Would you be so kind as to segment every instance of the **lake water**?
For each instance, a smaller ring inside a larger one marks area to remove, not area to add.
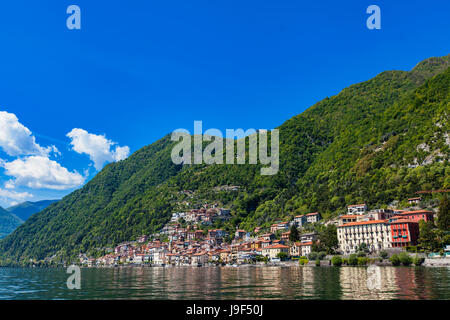
[[[69,290],[66,285],[68,275],[65,268],[0,268],[0,299],[322,299],[450,299],[450,268],[404,267],[381,267],[381,281],[379,289],[369,290],[367,284],[368,275],[367,267],[245,267],[169,268],[128,267],[124,268],[81,268],[81,290]]]

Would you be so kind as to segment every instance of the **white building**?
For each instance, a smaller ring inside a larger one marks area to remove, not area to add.
[[[376,252],[391,247],[391,236],[389,223],[384,220],[371,220],[369,221],[353,222],[337,226],[337,232],[340,251],[345,254],[355,253],[359,245],[365,243],[371,252]]]
[[[315,241],[318,237],[318,233],[314,232],[310,233],[308,233],[302,234],[300,236],[300,240],[302,243],[311,242]]]
[[[368,209],[366,204],[357,204],[355,205],[350,205],[349,204],[347,213],[350,215],[362,215],[366,213]]]
[[[301,256],[305,256],[309,255],[312,251],[312,248],[313,242],[301,242],[300,245],[300,252]]]
[[[299,215],[294,217],[293,222],[297,228],[301,228],[305,223],[306,221],[306,217],[303,215]]]
[[[194,266],[200,266],[206,264],[208,261],[209,256],[208,255],[206,252],[200,252],[192,255],[192,257],[191,264]]]
[[[152,264],[159,265],[167,264],[166,263],[166,255],[169,253],[166,248],[162,247],[158,248],[153,251],[152,260]]]
[[[306,217],[306,222],[309,223],[314,223],[318,222],[321,218],[321,217],[320,213],[316,212],[314,213],[309,213],[305,215]]]

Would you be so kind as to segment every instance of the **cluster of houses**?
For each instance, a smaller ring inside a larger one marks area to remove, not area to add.
[[[289,240],[290,233],[289,228],[293,225],[300,228],[309,223],[316,223],[322,218],[318,212],[295,217],[291,222],[277,222],[270,227],[270,232],[264,232],[263,228],[256,227],[252,233],[238,228],[232,236],[232,243],[227,243],[224,239],[231,236],[221,229],[210,229],[206,232],[198,228],[202,225],[209,225],[217,219],[227,219],[231,217],[230,210],[221,208],[202,208],[179,213],[172,213],[171,222],[165,225],[156,236],[157,240],[149,240],[149,236],[142,236],[137,241],[122,243],[115,247],[113,251],[102,257],[95,259],[90,259],[83,255],[79,257],[81,264],[89,266],[113,266],[125,264],[146,264],[157,266],[175,265],[180,266],[201,266],[209,263],[240,264],[255,260],[262,257],[274,261],[279,260],[280,253],[284,252],[287,257],[307,256],[312,250],[312,243],[317,240],[317,233],[305,233],[301,235],[299,241],[291,244]],[[166,237],[168,241],[163,242],[159,239]],[[181,222],[187,222],[187,226],[183,227]]]
[[[281,256],[286,257],[297,257],[306,256],[312,252],[313,243],[320,241],[316,232],[305,233],[304,226],[308,224],[313,224],[322,220],[319,212],[296,216],[288,222],[278,222],[271,225],[269,230],[258,227],[251,232],[239,229],[234,234],[230,235],[222,229],[210,229],[206,231],[199,229],[203,225],[210,225],[217,219],[227,219],[231,217],[230,210],[221,208],[202,208],[179,213],[173,213],[171,220],[151,241],[148,236],[141,236],[137,241],[123,243],[114,248],[109,254],[97,259],[80,258],[81,263],[90,266],[112,266],[124,264],[147,264],[155,266],[175,265],[180,266],[201,266],[210,263],[233,264],[241,264],[260,259],[267,259],[271,261],[279,261]],[[416,244],[419,236],[419,220],[432,221],[434,217],[433,211],[421,210],[410,211],[391,209],[378,209],[369,211],[366,204],[348,205],[347,213],[327,222],[337,225],[337,235],[340,253],[345,254],[355,253],[361,244],[365,244],[370,251],[375,252],[390,248],[399,248]],[[290,242],[290,230],[293,226],[301,231],[299,241]],[[227,243],[226,238],[232,238],[231,243]],[[161,241],[162,236],[167,237],[165,242]],[[414,204],[421,200],[413,198]]]
[[[156,240],[143,243],[139,241],[122,243],[116,247],[113,252],[97,259],[81,258],[81,263],[88,266],[115,266],[125,264],[147,264],[155,266],[175,265],[180,266],[201,266],[209,263],[240,264],[255,260],[259,257],[266,257],[270,260],[275,261],[279,260],[279,253],[284,252],[287,256],[296,257],[309,255],[313,242],[318,238],[316,233],[301,234],[300,241],[290,244],[288,239],[276,239],[274,233],[268,233],[250,237],[248,233],[237,229],[233,242],[229,245],[223,241],[224,231],[219,229],[208,230],[208,235],[192,240],[182,239],[166,242]]]
[[[174,223],[182,221],[195,224],[199,223],[203,225],[209,225],[213,224],[217,220],[227,220],[231,218],[231,214],[229,209],[219,208],[214,207],[210,208],[204,208],[197,209],[193,209],[187,212],[177,212],[172,214],[171,221]]]

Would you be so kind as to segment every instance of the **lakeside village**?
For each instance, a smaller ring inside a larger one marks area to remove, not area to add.
[[[109,253],[97,259],[89,258],[84,254],[80,254],[80,263],[84,266],[91,267],[133,265],[140,266],[196,266],[219,265],[235,266],[254,264],[312,264],[321,265],[320,261],[327,254],[314,250],[321,242],[319,233],[312,231],[315,224],[336,225],[334,239],[337,235],[336,256],[329,259],[329,264],[338,265],[345,264],[365,264],[372,259],[366,258],[366,253],[378,257],[380,263],[390,255],[401,256],[406,248],[417,245],[419,237],[419,220],[434,221],[436,217],[434,212],[415,207],[404,210],[396,209],[375,209],[369,211],[366,204],[349,205],[346,213],[325,222],[318,212],[296,216],[289,222],[278,222],[270,226],[270,230],[257,227],[251,232],[238,229],[232,236],[221,229],[201,230],[202,226],[210,226],[218,219],[227,220],[232,218],[230,210],[213,206],[204,205],[202,209],[193,209],[187,212],[173,213],[170,222],[157,234],[150,236],[143,235],[135,241],[122,243],[113,248],[108,249]],[[438,256],[444,258],[450,258],[450,246],[447,245]],[[408,198],[410,205],[418,205],[422,198]],[[408,254],[409,264],[414,261]],[[448,264],[450,259],[440,259]],[[428,256],[421,255],[421,261]],[[353,256],[355,263],[349,263]],[[391,259],[392,264],[397,264]]]

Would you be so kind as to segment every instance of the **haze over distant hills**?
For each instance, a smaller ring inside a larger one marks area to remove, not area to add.
[[[43,201],[31,202],[29,201],[22,203],[16,205],[8,208],[6,210],[14,214],[22,220],[25,221],[32,215],[41,211],[53,203],[58,201],[60,200],[41,200]]]
[[[257,226],[268,227],[276,220],[288,220],[295,215],[319,211],[326,220],[344,212],[347,205],[364,202],[372,208],[385,206],[395,200],[405,201],[417,191],[450,188],[450,89],[450,55],[423,60],[412,71],[386,71],[372,79],[347,87],[337,95],[324,99],[280,126],[280,171],[274,176],[260,176],[261,165],[175,165],[171,160],[171,151],[175,143],[167,136],[137,151],[125,160],[108,165],[83,187],[31,217],[11,234],[0,242],[0,265],[29,264],[31,259],[37,262],[64,262],[77,261],[80,252],[96,255],[97,250],[159,231],[170,219],[171,213],[207,202],[214,203],[231,208],[232,219],[214,227],[233,233],[237,227],[250,231]],[[236,186],[239,191],[231,191],[223,186]]]
[[[6,209],[0,207],[0,239],[6,236],[12,232],[32,215],[41,211],[48,207],[51,204],[59,200],[41,200],[43,201],[31,202],[26,202],[10,207]]]
[[[19,225],[23,223],[23,220],[22,220],[15,215],[0,207],[0,238],[2,238],[9,234],[16,229]]]

